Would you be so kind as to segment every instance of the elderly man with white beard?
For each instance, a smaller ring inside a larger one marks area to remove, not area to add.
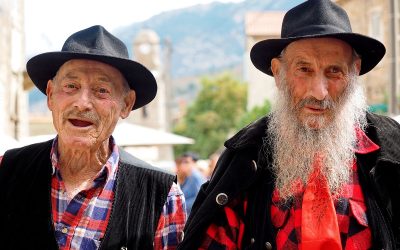
[[[281,38],[261,41],[254,45],[250,54],[253,64],[261,71],[274,77],[279,93],[272,113],[247,126],[225,143],[226,149],[220,158],[210,181],[203,185],[193,206],[192,212],[185,227],[185,239],[177,249],[387,249],[400,249],[400,126],[394,120],[368,112],[359,76],[368,72],[376,66],[385,54],[385,46],[375,39],[352,32],[347,12],[329,0],[309,0],[288,11],[283,20]]]

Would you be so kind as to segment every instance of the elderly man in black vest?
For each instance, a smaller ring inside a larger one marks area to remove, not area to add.
[[[329,0],[309,0],[288,11],[283,20],[281,38],[261,41],[254,45],[250,54],[253,64],[261,71],[274,77],[279,96],[271,114],[249,125],[225,143],[226,149],[220,158],[210,181],[203,185],[194,204],[185,229],[185,238],[178,249],[340,249],[400,249],[400,125],[392,119],[367,112],[367,107],[358,76],[367,73],[375,67],[385,54],[385,46],[375,39],[352,32],[348,16],[342,8]]]
[[[0,243],[2,249],[174,249],[182,237],[182,231],[186,218],[183,194],[175,182],[175,176],[154,167],[136,158],[119,148],[111,135],[119,119],[128,117],[131,111],[147,104],[155,97],[157,89],[156,80],[149,70],[140,64],[129,59],[126,46],[118,39],[101,26],[93,26],[73,34],[66,41],[61,51],[41,54],[30,59],[27,64],[27,72],[36,86],[47,95],[47,104],[52,113],[54,125],[58,136],[53,140],[7,151],[0,159]]]

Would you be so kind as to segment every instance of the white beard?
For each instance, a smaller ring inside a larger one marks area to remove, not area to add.
[[[345,91],[339,99],[335,102],[330,99],[324,100],[322,105],[327,105],[334,110],[332,120],[328,120],[321,116],[308,116],[303,124],[298,118],[297,114],[299,107],[293,107],[291,94],[288,89],[279,90],[279,96],[273,110],[268,130],[272,140],[265,142],[273,145],[273,169],[276,180],[276,187],[282,200],[286,201],[291,198],[295,198],[296,192],[293,185],[299,181],[305,186],[313,169],[312,164],[317,153],[323,156],[321,172],[325,175],[331,193],[335,195],[339,193],[343,185],[348,182],[352,163],[355,157],[354,150],[356,143],[355,127],[365,128],[366,124],[366,107],[367,107],[362,89],[358,82],[358,76],[354,74],[349,78],[349,83]],[[287,86],[284,72],[280,76],[281,81],[280,86]],[[309,123],[316,122],[321,125],[318,129],[308,127]]]

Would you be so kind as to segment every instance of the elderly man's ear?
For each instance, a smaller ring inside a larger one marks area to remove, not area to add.
[[[281,82],[279,78],[280,76],[279,71],[280,73],[281,67],[281,61],[277,58],[273,58],[271,61],[271,69],[273,76],[275,80],[275,83],[278,89],[280,88],[280,82]]]
[[[47,101],[47,105],[50,111],[52,111],[53,100],[51,99],[53,91],[53,82],[52,80],[48,80],[46,91]]]
[[[123,101],[123,105],[120,117],[123,119],[124,119],[129,116],[129,115],[132,110],[132,108],[136,100],[136,94],[134,90],[130,90],[126,96],[125,96]]]
[[[360,58],[357,58],[354,63],[356,67],[357,73],[357,75],[359,75],[361,68],[361,63],[362,63]]]

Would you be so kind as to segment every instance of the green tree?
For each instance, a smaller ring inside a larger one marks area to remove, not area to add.
[[[235,79],[230,74],[223,74],[212,78],[203,78],[201,81],[201,89],[197,97],[189,108],[187,109],[185,117],[174,126],[174,132],[178,134],[190,137],[196,140],[194,145],[180,145],[175,147],[175,154],[178,155],[185,151],[189,150],[197,152],[204,159],[221,147],[231,129],[234,128],[239,119],[245,111],[247,100],[247,85]]]
[[[264,116],[270,112],[271,110],[271,104],[269,100],[265,100],[265,102],[260,106],[256,106],[254,107],[249,111],[243,114],[236,125],[236,129],[239,130],[254,121]]]

